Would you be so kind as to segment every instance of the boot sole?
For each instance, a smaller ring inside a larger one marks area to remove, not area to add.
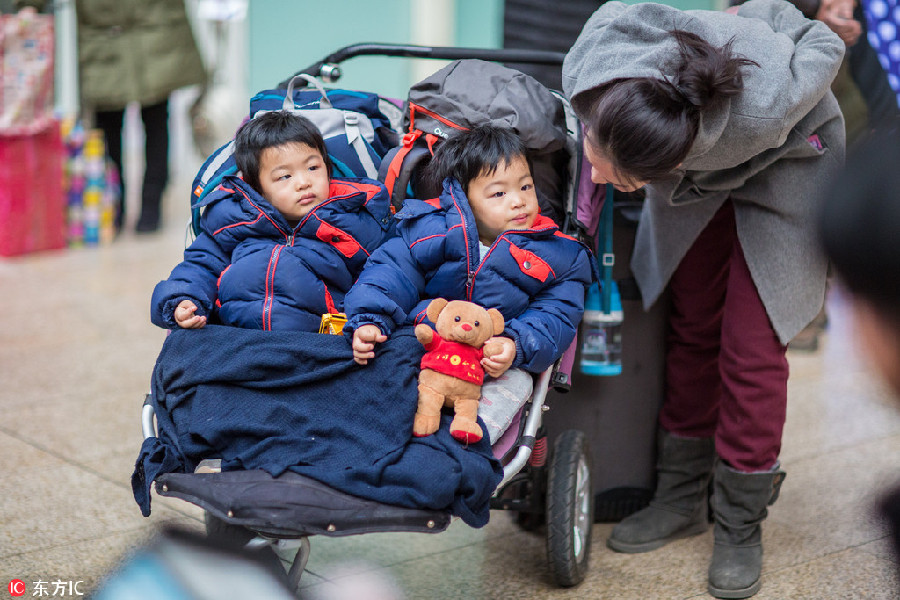
[[[703,521],[684,529],[670,536],[646,542],[634,544],[620,541],[610,536],[607,540],[607,546],[616,552],[632,554],[650,552],[676,540],[695,536],[704,533],[709,527],[709,522]]]
[[[761,587],[761,580],[757,580],[754,584],[746,588],[736,590],[732,589],[723,589],[717,588],[711,585],[708,585],[708,593],[715,598],[731,600],[748,598],[758,593]]]

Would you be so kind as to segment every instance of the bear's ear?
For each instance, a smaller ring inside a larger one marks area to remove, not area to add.
[[[445,298],[434,298],[429,304],[426,309],[426,315],[432,322],[436,324],[441,311],[445,308],[448,302]]]
[[[494,308],[487,309],[490,316],[493,327],[493,335],[499,335],[504,331],[505,327],[505,322],[503,317],[499,310]]]

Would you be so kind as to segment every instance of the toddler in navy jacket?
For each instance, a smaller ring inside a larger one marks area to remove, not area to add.
[[[386,340],[399,325],[423,322],[428,301],[438,297],[470,301],[500,311],[506,320],[504,333],[488,341],[502,343],[503,352],[481,361],[487,375],[483,393],[488,398],[492,378],[527,379],[529,393],[532,379],[527,372],[540,372],[553,364],[573,341],[584,310],[585,289],[595,277],[595,268],[585,245],[562,233],[551,219],[541,216],[524,144],[511,129],[485,125],[458,133],[438,146],[425,176],[444,183],[440,197],[429,200],[408,200],[396,217],[397,234],[374,253],[344,302],[348,318],[345,333],[351,334],[354,359],[362,365],[375,358],[375,345]],[[527,397],[515,406],[508,406],[495,415],[484,412],[492,403],[483,401],[479,410],[493,444]]]
[[[331,165],[322,136],[313,123],[299,115],[281,111],[265,113],[246,122],[236,133],[234,155],[241,176],[226,177],[220,186],[200,203],[206,208],[200,219],[201,234],[185,251],[183,261],[153,291],[151,313],[152,323],[165,328],[203,328],[210,318],[227,325],[253,329],[317,331],[323,314],[342,312],[344,298],[372,251],[384,241],[391,226],[390,202],[385,188],[376,180],[331,178]]]

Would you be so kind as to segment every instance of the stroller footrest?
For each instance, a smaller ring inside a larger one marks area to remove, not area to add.
[[[292,472],[287,472],[276,478],[261,470],[247,470],[216,473],[166,473],[156,480],[156,490],[159,495],[179,498],[197,505],[230,524],[243,526],[269,537],[282,538],[294,538],[309,535],[344,536],[371,532],[402,531],[437,533],[446,529],[451,521],[450,512],[399,507],[364,499],[344,493],[315,480]]]

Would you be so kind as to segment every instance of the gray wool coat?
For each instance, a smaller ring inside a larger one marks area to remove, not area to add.
[[[681,11],[665,5],[645,3],[630,6],[611,0],[594,13],[566,57],[563,67],[563,89],[570,99],[611,80],[621,78],[674,76],[667,60],[678,56],[677,44],[667,32],[676,28],[692,32],[720,47],[733,39],[733,51],[760,64],[744,68],[744,91],[701,116],[699,134],[681,168],[665,180],[648,185],[631,265],[647,309],[658,299],[682,258],[719,208],[729,198],[733,200],[738,237],[754,281],[778,337],[785,344],[816,316],[824,301],[826,262],[818,247],[814,216],[824,186],[844,161],[845,138],[843,116],[829,87],[843,59],[844,43],[823,23],[805,18],[793,5],[781,0],[752,0],[740,6],[738,14],[701,10]],[[814,134],[820,143],[809,141]]]

